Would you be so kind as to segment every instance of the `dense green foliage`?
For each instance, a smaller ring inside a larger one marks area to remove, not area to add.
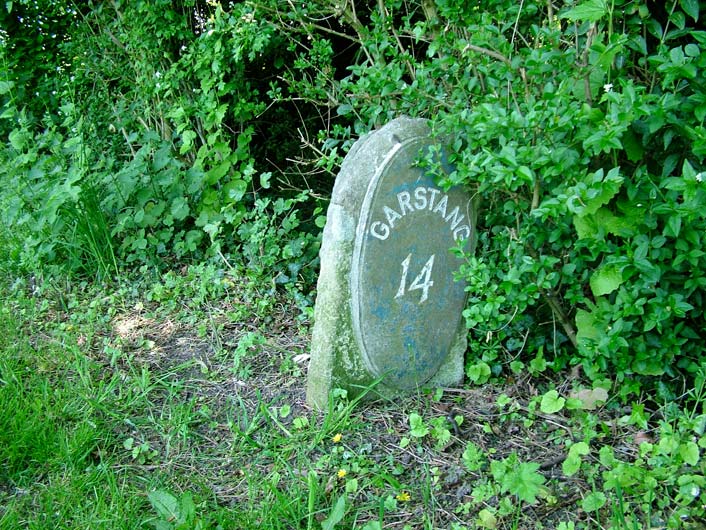
[[[462,272],[469,284],[468,323],[473,354],[467,375],[477,383],[506,371],[518,372],[548,363],[556,370],[580,364],[589,378],[615,377],[626,395],[640,389],[637,375],[679,380],[696,372],[702,360],[706,278],[704,157],[706,153],[705,33],[699,26],[705,10],[698,0],[552,2],[495,0],[478,5],[460,0],[286,3],[269,0],[221,3],[212,1],[89,2],[79,7],[68,1],[22,0],[1,7],[4,32],[0,93],[4,106],[0,128],[8,139],[0,153],[3,219],[17,264],[25,269],[59,266],[78,275],[116,276],[123,267],[174,265],[211,256],[307,290],[313,285],[321,216],[339,162],[356,136],[400,114],[427,117],[440,137],[449,139],[455,172],[439,176],[441,184],[470,186],[480,199],[479,246]]]

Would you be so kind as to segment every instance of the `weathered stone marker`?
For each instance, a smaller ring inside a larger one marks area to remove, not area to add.
[[[453,280],[460,261],[449,249],[460,246],[470,251],[475,237],[475,218],[469,195],[460,187],[445,191],[436,186],[433,178],[415,164],[422,150],[435,144],[424,119],[399,118],[356,142],[345,159],[335,184],[324,230],[308,379],[307,401],[315,407],[326,408],[331,388],[344,388],[354,395],[380,379],[373,391],[391,397],[413,390],[424,384],[447,386],[457,384],[462,380],[466,333],[461,317],[466,298],[463,283]]]

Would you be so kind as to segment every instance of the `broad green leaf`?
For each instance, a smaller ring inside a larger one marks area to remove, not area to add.
[[[478,523],[480,527],[493,530],[493,529],[497,528],[497,518],[492,512],[487,509],[482,509],[478,514]]]
[[[430,433],[429,428],[425,424],[422,417],[416,413],[411,413],[409,416],[410,432],[411,436],[417,438],[421,438]]]
[[[222,177],[226,175],[230,169],[231,163],[229,160],[225,160],[217,166],[213,168],[206,173],[206,182],[209,184],[214,184],[219,181]]]
[[[606,0],[589,0],[562,14],[560,18],[567,18],[571,20],[583,20],[592,22],[596,22],[606,15],[608,11]]]
[[[489,380],[491,373],[490,366],[486,363],[482,361],[471,365],[466,368],[466,373],[469,378],[473,383],[478,384],[484,384]]]
[[[582,460],[581,461],[581,456],[589,455],[590,449],[587,443],[583,442],[579,442],[572,445],[569,449],[567,457],[562,466],[563,473],[567,476],[571,476],[578,472],[580,468]]]
[[[529,364],[529,370],[532,375],[543,372],[547,369],[547,363],[543,355],[543,347],[540,347],[534,359],[531,360]]]
[[[343,518],[345,514],[345,496],[340,496],[336,502],[329,515],[322,523],[322,530],[333,530],[336,526]]]
[[[604,404],[608,399],[608,393],[604,388],[598,387],[594,389],[582,389],[571,393],[571,397],[580,400],[581,404],[580,408],[584,410],[595,410],[600,405]]]
[[[507,470],[507,472],[501,480],[501,486],[503,490],[515,495],[521,500],[526,502],[532,504],[536,501],[536,497],[545,481],[544,476],[538,472],[539,464],[532,462],[524,462]]]
[[[154,171],[158,171],[162,169],[167,166],[172,159],[171,150],[170,145],[164,145],[159,149],[155,152],[152,166]]]
[[[699,448],[697,444],[693,441],[689,441],[679,446],[679,454],[684,462],[689,465],[694,466],[698,465],[699,459]]]
[[[472,472],[477,471],[483,466],[485,459],[484,453],[480,447],[471,441],[469,441],[462,455],[463,462],[467,469]]]
[[[227,197],[230,201],[237,202],[241,200],[245,194],[247,190],[247,182],[244,180],[239,178],[235,178],[223,187]]]
[[[171,213],[174,218],[178,220],[182,220],[186,218],[189,213],[189,208],[188,201],[183,197],[176,197],[173,201],[171,205]]]
[[[196,508],[191,492],[187,491],[182,494],[180,498],[180,521],[187,523],[193,523],[196,513]]]
[[[521,165],[516,170],[516,175],[526,182],[532,184],[535,179],[533,171],[527,166]]]
[[[669,217],[668,217],[666,225],[663,231],[663,235],[666,237],[670,237],[677,238],[681,230],[682,222],[682,218],[679,214],[675,214]]]
[[[193,146],[193,142],[197,135],[196,131],[190,130],[184,130],[182,133],[182,145],[180,148],[179,153],[183,155],[190,150]]]
[[[642,160],[644,155],[644,149],[640,141],[632,131],[631,129],[627,129],[623,135],[622,139],[622,143],[629,160],[633,162],[638,162]]]
[[[260,183],[261,187],[265,189],[269,189],[271,184],[270,183],[270,179],[273,173],[269,172],[264,172],[260,174]]]
[[[599,492],[593,492],[589,494],[583,499],[582,503],[582,507],[585,511],[590,512],[598,510],[605,505],[606,500],[606,496],[602,492],[598,491]]]
[[[351,113],[353,111],[353,107],[349,104],[342,104],[337,108],[337,112],[339,116],[344,116]]]
[[[559,396],[558,392],[555,390],[551,390],[543,395],[540,406],[541,411],[546,414],[553,414],[560,411],[564,406],[565,402],[565,398]]]
[[[695,21],[698,21],[700,8],[699,4],[699,0],[680,0],[680,5],[683,11]]]
[[[623,279],[620,267],[614,264],[608,264],[600,267],[591,275],[590,282],[590,286],[594,296],[599,297],[610,293],[614,291],[623,283]]]
[[[15,129],[9,133],[9,139],[11,146],[15,149],[19,151],[23,150],[27,142],[29,135],[25,130]]]
[[[599,232],[598,228],[594,219],[592,216],[585,216],[573,215],[573,223],[579,239],[585,239],[592,238],[596,239]]]
[[[171,522],[178,520],[179,516],[179,508],[177,498],[168,492],[160,490],[156,490],[148,493],[148,499],[159,516],[166,521]]]
[[[619,191],[624,180],[620,173],[619,168],[612,168],[604,178],[602,168],[594,174],[592,186],[599,186],[599,191],[593,196],[585,197],[585,208],[582,213],[584,214],[593,214],[597,212],[600,207],[608,203]]]
[[[598,321],[594,313],[580,309],[578,308],[575,319],[577,327],[577,338],[580,344],[584,339],[588,339],[592,341],[598,341],[601,335],[602,329],[597,324]]]
[[[0,81],[0,95],[3,95],[9,92],[14,86],[14,82],[10,81]]]

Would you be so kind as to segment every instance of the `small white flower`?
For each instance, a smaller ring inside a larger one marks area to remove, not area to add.
[[[606,93],[611,92],[613,87],[613,84],[611,83],[606,83],[608,84],[604,84],[603,88]]]
[[[695,175],[696,182],[702,182],[703,180],[703,172],[701,172]]]

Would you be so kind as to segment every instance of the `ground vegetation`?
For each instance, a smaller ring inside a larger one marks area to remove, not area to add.
[[[0,527],[7,528],[454,528],[701,528],[705,523],[704,435],[706,216],[706,85],[706,5],[698,0],[542,0],[470,2],[458,0],[332,1],[129,1],[15,0],[0,5],[0,486]],[[399,115],[426,118],[453,165],[451,173],[420,157],[442,186],[465,185],[478,202],[478,246],[458,273],[468,286],[466,380],[462,389],[423,389],[406,401],[362,405],[338,392],[325,416],[308,409],[301,400],[320,242],[328,198],[343,156],[358,137]]]

